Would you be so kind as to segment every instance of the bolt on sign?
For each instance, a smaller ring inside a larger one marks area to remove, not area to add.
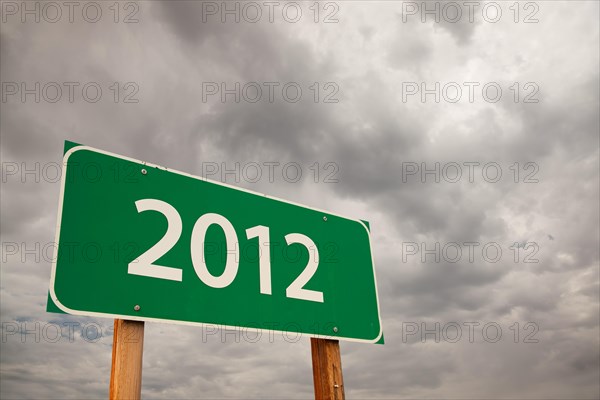
[[[199,325],[216,324],[224,327],[299,333],[314,337],[374,343],[382,341],[382,330],[368,223],[364,222],[148,163],[66,141],[56,234],[57,252],[52,266],[48,310],[78,315]]]

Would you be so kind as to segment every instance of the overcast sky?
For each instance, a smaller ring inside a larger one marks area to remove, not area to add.
[[[98,2],[55,3],[2,1],[1,32],[1,242],[1,398],[107,398],[110,369],[113,320],[52,314],[45,312],[60,186],[56,178],[65,139],[369,221],[386,345],[341,342],[346,396],[350,399],[391,398],[530,398],[591,399],[600,397],[599,284],[599,10],[598,1],[464,2],[421,2],[371,1],[226,3],[235,14],[226,14],[221,2],[180,1]],[[154,323],[146,323],[142,396],[148,398],[310,398],[313,391],[309,340],[263,335],[256,344],[240,333]],[[235,170],[237,162],[241,173],[222,176],[223,169]],[[255,176],[254,162],[261,166],[261,178]],[[55,327],[63,328],[57,341]]]

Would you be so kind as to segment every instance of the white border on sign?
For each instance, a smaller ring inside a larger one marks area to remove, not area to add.
[[[221,329],[233,330],[241,328],[254,332],[292,333],[298,334],[302,337],[310,337],[366,343],[375,343],[380,340],[383,330],[380,313],[376,274],[374,263],[369,230],[361,220],[357,220],[327,211],[286,200],[216,181],[175,170],[168,169],[164,167],[91,147],[83,145],[76,145],[65,153],[63,157],[64,171],[61,178],[61,184],[58,207],[55,241],[56,247],[56,254],[53,258],[49,292],[52,299],[59,309],[68,314],[86,316],[166,323],[194,326],[217,325]],[[142,166],[157,168],[188,177],[256,195],[319,212],[357,222],[364,227],[369,238],[369,246],[371,253],[371,260],[373,271],[378,317],[380,329],[378,336],[374,340],[369,340],[330,335],[321,335],[298,332],[263,329],[250,327],[236,326],[165,319],[146,317],[142,317],[75,310],[68,308],[59,301],[54,290],[56,267],[58,256],[64,192],[67,173],[68,159],[74,152],[82,150],[87,150],[124,160],[140,164]]]

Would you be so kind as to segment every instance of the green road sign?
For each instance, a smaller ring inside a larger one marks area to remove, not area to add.
[[[56,237],[58,249],[52,268],[49,311],[55,306],[69,314],[189,324],[214,324],[222,327],[289,332],[363,342],[379,342],[382,332],[369,231],[365,223],[323,211],[88,147],[66,142]]]

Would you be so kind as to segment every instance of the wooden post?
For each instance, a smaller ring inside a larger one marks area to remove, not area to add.
[[[109,397],[110,400],[119,400],[123,399],[132,400],[139,400],[141,397],[142,365],[144,330],[144,322],[118,319],[114,319],[114,328],[111,376],[110,382]]]
[[[311,345],[315,400],[343,400],[345,399],[339,340],[334,340],[311,338]]]

